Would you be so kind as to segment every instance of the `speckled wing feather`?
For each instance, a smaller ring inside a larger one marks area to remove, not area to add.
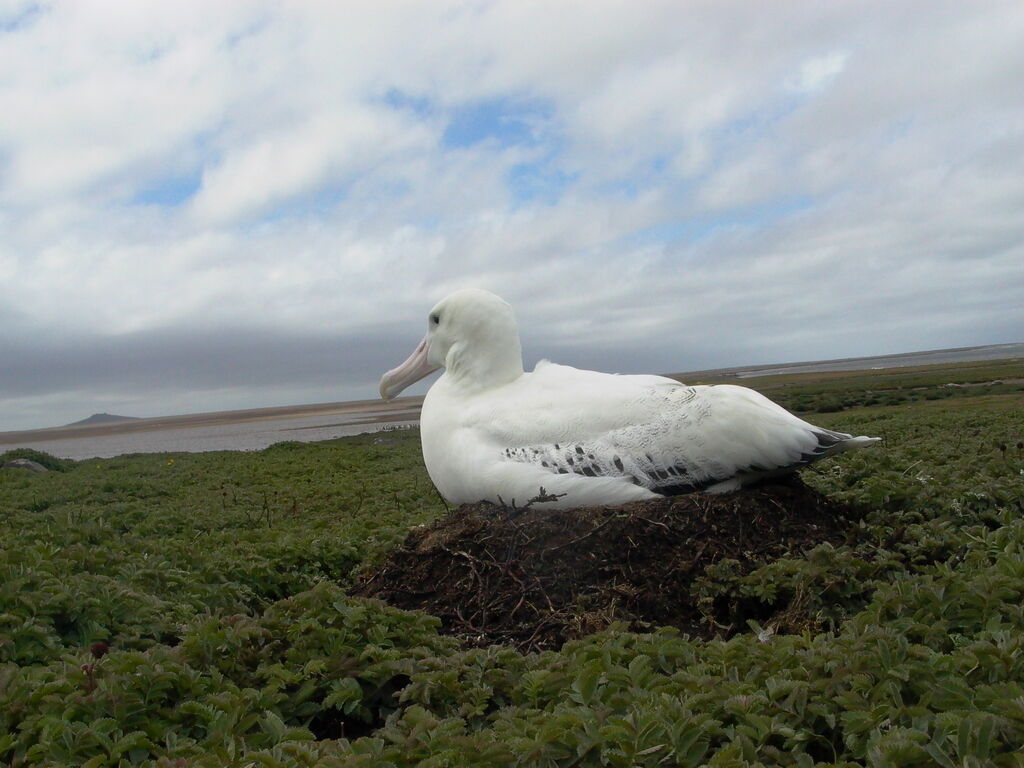
[[[534,424],[544,425],[550,440],[515,440],[513,434],[503,434],[502,460],[527,463],[555,475],[575,474],[584,477],[619,478],[664,496],[698,490],[730,490],[760,477],[787,471],[874,438],[861,438],[816,427],[796,417],[751,389],[726,385],[689,387],[661,377],[602,376],[600,391],[594,386],[589,372],[553,365],[538,371],[543,377],[535,383],[548,393],[548,401],[532,414]],[[602,427],[580,435],[581,411],[591,416],[587,423],[599,422]],[[578,397],[566,396],[565,388],[578,387]],[[560,440],[557,435],[573,435],[575,439]],[[526,415],[520,411],[518,422],[521,426]]]

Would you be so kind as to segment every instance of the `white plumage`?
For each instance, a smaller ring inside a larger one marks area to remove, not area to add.
[[[446,371],[430,389],[422,407],[421,434],[424,461],[433,482],[448,501],[457,504],[484,500],[521,506],[538,497],[542,487],[550,500],[534,505],[559,508],[616,504],[691,491],[725,492],[765,477],[785,473],[824,457],[880,440],[831,431],[803,421],[753,390],[733,385],[687,386],[666,377],[647,375],[611,375],[541,361],[532,373],[524,372],[517,327],[509,304],[489,292],[468,288],[439,301],[429,315],[427,334],[407,361],[382,377],[380,395],[389,400],[413,382],[442,367]]]

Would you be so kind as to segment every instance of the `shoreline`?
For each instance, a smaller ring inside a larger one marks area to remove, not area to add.
[[[37,429],[0,432],[0,448],[34,443],[139,434],[148,432],[182,430],[336,415],[340,420],[336,423],[282,428],[282,432],[297,432],[334,427],[350,427],[418,420],[424,396],[398,397],[391,401],[375,399],[232,410],[143,418],[126,418],[122,421],[69,425]],[[665,374],[666,377],[690,383],[724,383],[735,379],[767,378],[796,374],[876,373],[885,370],[932,370],[1020,359],[1024,343],[1010,343],[941,349],[868,357],[742,366]],[[934,359],[943,356],[952,358],[940,361]]]
[[[393,401],[365,400],[223,411],[147,418],[135,418],[106,423],[72,426],[61,426],[41,429],[0,432],[0,445],[96,437],[156,431],[205,427],[335,414],[363,417],[348,420],[336,426],[364,423],[389,422],[417,419],[423,396],[398,397]]]

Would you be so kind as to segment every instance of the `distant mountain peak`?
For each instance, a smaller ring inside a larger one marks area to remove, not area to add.
[[[96,413],[84,419],[71,423],[65,426],[79,426],[137,420],[137,417],[133,417],[117,415],[106,413]]]

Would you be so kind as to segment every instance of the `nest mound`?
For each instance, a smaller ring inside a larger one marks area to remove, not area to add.
[[[415,528],[379,569],[367,575],[352,591],[355,595],[378,598],[400,608],[423,610],[440,618],[445,632],[458,636],[469,645],[508,644],[525,651],[559,647],[564,641],[601,630],[613,622],[625,622],[634,630],[669,625],[704,638],[741,629],[727,606],[717,607],[718,616],[705,616],[692,601],[690,587],[708,566],[728,557],[737,560],[743,573],[782,556],[804,552],[821,543],[845,541],[852,510],[819,494],[794,477],[725,495],[693,494],[618,506],[554,510],[504,508],[485,503],[463,506],[433,524]]]

